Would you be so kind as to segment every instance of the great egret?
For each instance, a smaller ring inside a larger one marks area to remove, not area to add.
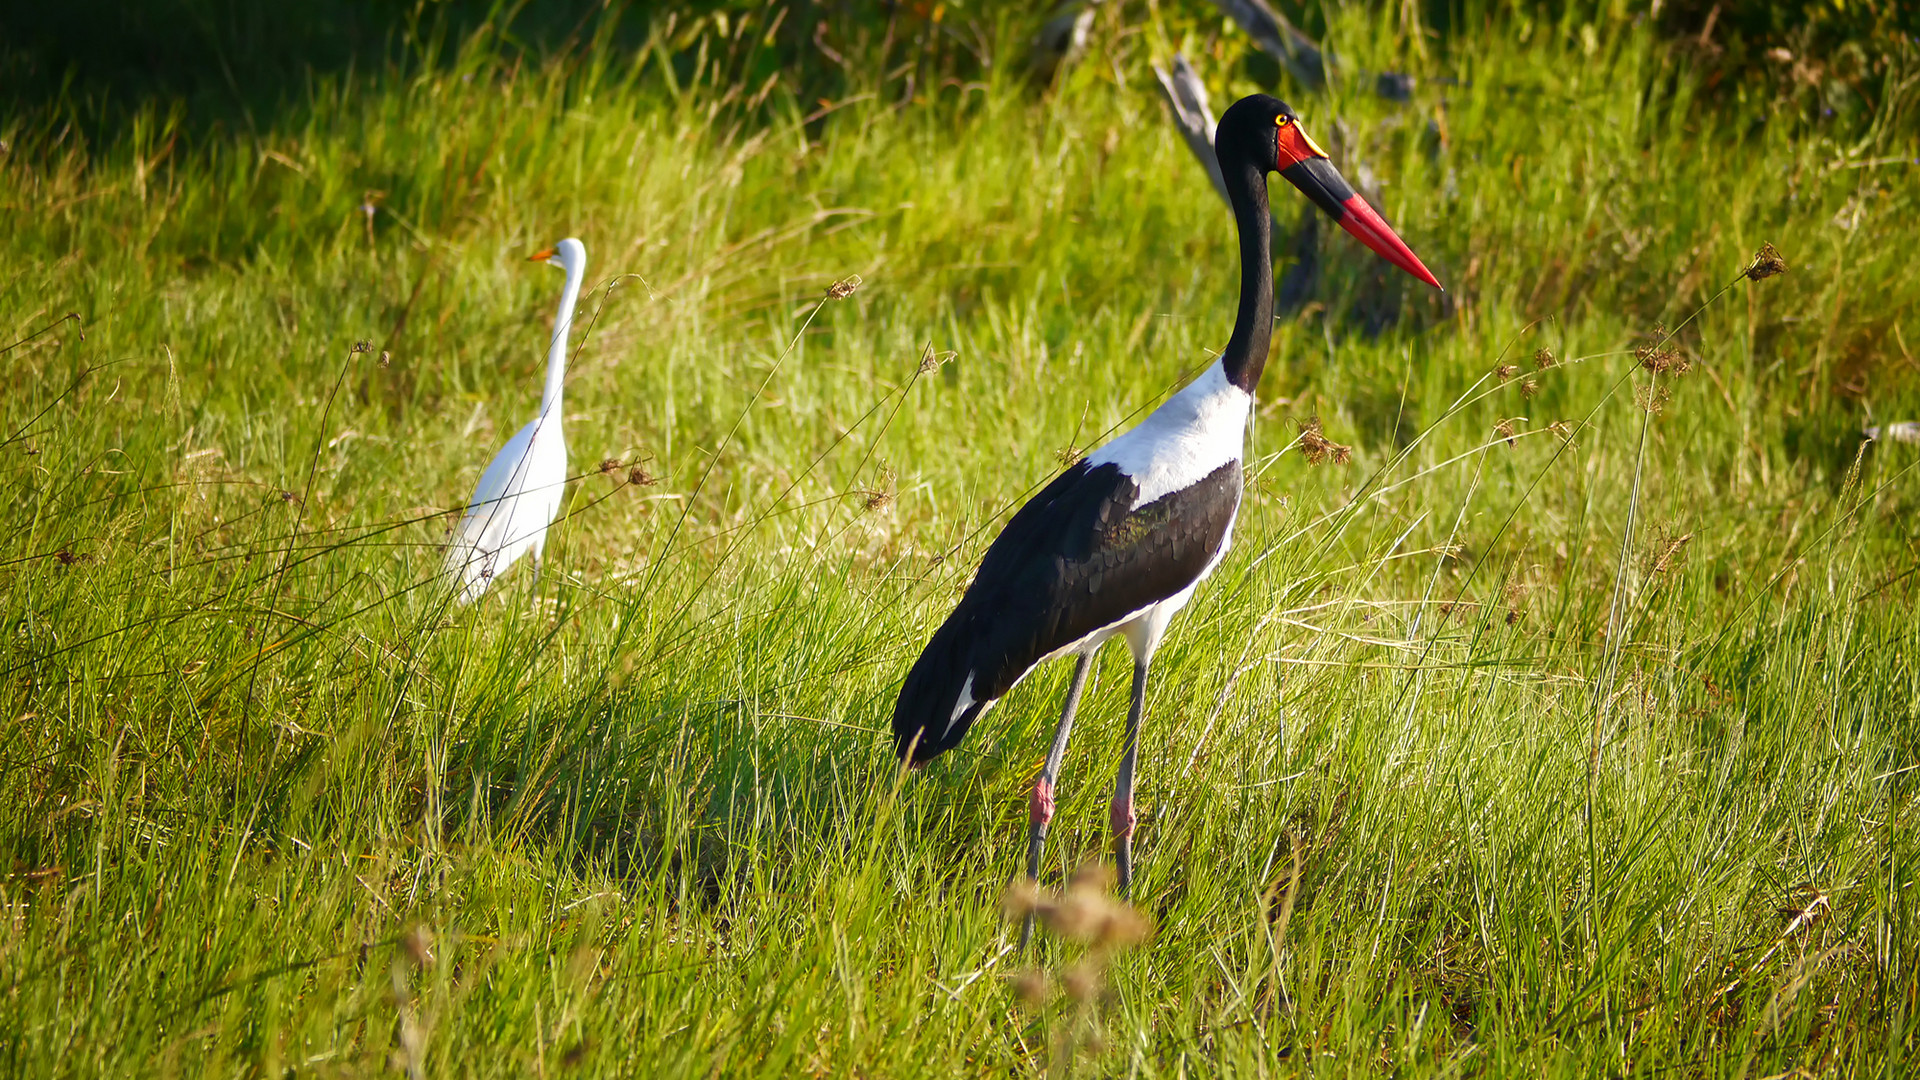
[[[897,752],[916,766],[957,745],[978,718],[1040,662],[1073,654],[1079,659],[1049,754],[1031,795],[1028,876],[1036,879],[1069,733],[1094,654],[1110,638],[1123,634],[1136,660],[1125,746],[1110,808],[1121,892],[1130,884],[1134,778],[1149,663],[1171,619],[1227,552],[1242,493],[1244,432],[1268,351],[1274,314],[1267,173],[1278,172],[1362,242],[1411,275],[1438,288],[1438,282],[1378,214],[1350,188],[1284,102],[1256,94],[1229,107],[1217,126],[1215,146],[1240,239],[1241,281],[1237,320],[1220,360],[1136,426],[1072,466],[1016,512],[988,550],[962,600],[933,637],[905,679],[892,720]]]
[[[561,504],[568,468],[562,421],[562,396],[569,332],[585,271],[586,251],[579,239],[569,238],[529,257],[529,261],[544,262],[565,271],[565,282],[552,333],[540,412],[514,435],[483,472],[447,552],[446,569],[455,581],[459,603],[472,603],[525,552],[532,551],[536,582],[547,531]]]

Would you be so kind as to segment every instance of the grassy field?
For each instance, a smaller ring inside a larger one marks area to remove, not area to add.
[[[303,98],[243,129],[153,107],[90,130],[53,111],[2,118],[1,432],[0,1069],[11,1075],[1394,1075],[1903,1075],[1920,1029],[1913,797],[1920,779],[1919,446],[1862,440],[1864,424],[1919,419],[1920,61],[1887,69],[1872,112],[1828,117],[1760,86],[1703,95],[1684,54],[1634,23],[1493,22],[1474,34],[1425,43],[1360,14],[1338,16],[1328,40],[1361,67],[1423,76],[1413,102],[1282,89],[1322,141],[1335,120],[1383,183],[1383,209],[1452,291],[1446,303],[1383,275],[1335,230],[1318,302],[1280,326],[1250,441],[1250,486],[1234,552],[1170,633],[1147,698],[1135,943],[1048,932],[1022,957],[1001,896],[1024,851],[1025,797],[1070,670],[1057,664],[1022,684],[961,750],[903,779],[885,731],[897,685],[1009,510],[1072,457],[1151,408],[1225,343],[1237,280],[1231,222],[1169,125],[1146,64],[1185,48],[1221,104],[1257,87],[1210,8],[1106,4],[1087,60],[1038,93],[1007,46],[982,82],[931,86],[903,106],[893,82],[822,105],[728,65],[760,25],[657,21],[639,50],[591,37],[531,58],[494,35],[398,49],[388,66],[317,77]],[[566,401],[575,480],[537,591],[521,566],[472,609],[449,605],[437,546],[488,457],[534,410],[558,275],[521,257],[574,234],[593,258]],[[1103,855],[1129,663],[1114,649],[1098,665],[1064,775],[1046,888]],[[1374,337],[1355,325],[1383,286],[1405,300],[1398,324]],[[1313,416],[1352,460],[1310,465],[1297,436]],[[1763,282],[1739,276],[1768,241],[1792,269]]]

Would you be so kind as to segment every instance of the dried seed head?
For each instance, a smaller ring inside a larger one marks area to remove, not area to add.
[[[1563,440],[1570,440],[1574,429],[1571,424],[1563,420],[1556,420],[1549,424],[1548,429]]]
[[[1102,861],[1094,860],[1083,863],[1074,870],[1069,878],[1069,886],[1090,888],[1099,892],[1104,892],[1111,889],[1115,881],[1115,874],[1113,868]]]
[[[858,290],[862,283],[860,276],[855,274],[834,283],[826,291],[826,298],[836,300],[843,299],[852,295]]]
[[[917,370],[919,374],[929,374],[957,358],[957,352],[953,350],[935,351],[930,341],[923,349],[922,355]]]
[[[1009,883],[1001,898],[1002,915],[1010,921],[1016,921],[1037,912],[1042,905],[1042,898],[1036,883],[1024,877],[1017,877]]]
[[[415,968],[423,968],[433,959],[431,951],[432,937],[427,927],[416,925],[403,934],[400,941],[404,954],[412,963]]]
[[[1550,349],[1542,347],[1534,352],[1533,359],[1535,368],[1544,370],[1555,365],[1556,361],[1555,355]]]
[[[1059,448],[1055,452],[1056,460],[1063,466],[1070,466],[1078,462],[1085,452],[1082,448],[1070,444]]]
[[[383,349],[380,353],[378,362],[380,367],[384,369],[389,367],[391,359],[390,352]]]
[[[1109,904],[1105,919],[1094,936],[1096,945],[1110,949],[1126,948],[1144,941],[1151,934],[1151,925],[1143,914],[1125,902],[1114,901]]]
[[[1509,446],[1515,445],[1515,441],[1520,425],[1526,421],[1526,417],[1514,417],[1500,420],[1494,427],[1495,432],[1506,440]]]
[[[1771,243],[1767,241],[1755,255],[1749,266],[1743,273],[1749,280],[1757,281],[1786,272],[1789,268],[1783,257]]]
[[[1800,906],[1790,906],[1777,909],[1778,914],[1791,920],[1780,935],[1783,940],[1812,926],[1831,910],[1829,897],[1816,886],[1809,882],[1804,882],[1794,887],[1795,900],[1800,902]]]
[[[1524,616],[1525,612],[1527,588],[1523,582],[1516,580],[1509,580],[1504,590],[1504,597],[1508,609],[1505,619],[1507,626],[1516,625]]]
[[[1061,980],[1063,990],[1072,1001],[1084,1003],[1093,1000],[1100,992],[1103,980],[1103,974],[1098,964],[1094,963],[1091,958],[1084,958],[1064,972]]]
[[[1537,380],[1529,378],[1523,381],[1520,387],[1520,392],[1523,399],[1530,399],[1536,396],[1542,389],[1541,385]]]
[[[1637,405],[1646,412],[1656,414],[1660,412],[1670,397],[1668,389],[1665,385],[1650,384],[1636,389],[1635,400]]]
[[[628,475],[628,483],[641,486],[653,486],[659,482],[658,478],[650,474],[641,466],[637,464],[629,468]]]
[[[1102,862],[1093,861],[1075,871],[1058,903],[1049,905],[1043,902],[1038,913],[1049,929],[1069,939],[1089,943],[1099,950],[1109,950],[1131,946],[1145,939],[1150,934],[1150,924],[1137,910],[1109,895],[1113,882],[1112,870]]]
[[[81,560],[81,556],[69,549],[63,548],[54,553],[54,558],[64,566],[71,566]]]
[[[351,349],[351,353],[358,354],[371,352],[373,347],[370,341],[362,339],[355,342]]]
[[[1045,973],[1036,968],[1030,968],[1017,973],[1012,982],[1013,993],[1023,1006],[1029,1009],[1037,1009],[1045,1003],[1048,993],[1048,980]]]
[[[1082,865],[1074,871],[1059,902],[1039,913],[1050,929],[1070,939],[1086,942],[1097,939],[1111,916],[1116,902],[1107,895],[1112,883],[1112,871],[1102,862],[1096,860]]]
[[[1336,465],[1345,465],[1351,460],[1351,447],[1336,443],[1326,438],[1322,432],[1320,422],[1316,416],[1298,422],[1299,430],[1299,441],[1305,458],[1309,465],[1319,465],[1330,460]]]
[[[1519,370],[1516,365],[1501,365],[1496,368],[1494,373],[1499,380],[1504,383],[1513,377]]]
[[[1694,534],[1688,533],[1677,536],[1663,535],[1656,537],[1654,554],[1651,564],[1651,569],[1654,574],[1663,575],[1684,564],[1685,549]]]
[[[884,508],[893,501],[896,476],[895,470],[889,466],[883,466],[878,477],[879,486],[865,492],[863,501],[864,509],[870,512]]]
[[[1654,344],[1635,349],[1635,356],[1642,367],[1657,375],[1663,374],[1678,375],[1683,374],[1691,368],[1691,361],[1678,349],[1666,344]]]
[[[598,471],[603,474],[612,472],[622,467],[623,463],[619,458],[609,458],[603,460],[598,467]]]
[[[1042,905],[1036,912],[1050,930],[1071,940],[1084,942],[1092,940],[1105,920],[1105,898],[1096,889],[1070,886],[1058,903]]]

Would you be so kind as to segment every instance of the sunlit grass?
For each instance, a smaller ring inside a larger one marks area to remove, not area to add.
[[[1254,87],[1171,14],[1144,33],[1130,7],[1099,22],[1106,49],[1041,98],[1009,78],[902,110],[859,99],[820,119],[776,87],[749,111],[723,82],[663,78],[670,41],[636,55],[591,45],[541,64],[509,63],[490,37],[383,72],[325,81],[258,135],[172,136],[162,112],[85,151],[55,126],[5,131],[5,355],[5,713],[0,1055],[24,1074],[735,1072],[834,1075],[1243,1072],[1897,1074],[1912,1041],[1908,805],[1915,749],[1913,446],[1860,446],[1865,418],[1911,419],[1916,191],[1886,158],[1914,155],[1910,123],[1847,140],[1758,104],[1703,108],[1680,64],[1632,28],[1583,43],[1497,29],[1424,62],[1396,54],[1392,27],[1349,18],[1333,39],[1360,63],[1445,76],[1400,109],[1363,95],[1291,96],[1317,132],[1339,118],[1384,181],[1388,214],[1454,293],[1451,305],[1408,290],[1401,326],[1370,340],[1346,317],[1373,269],[1332,235],[1322,305],[1281,328],[1251,438],[1250,486],[1233,553],[1169,635],[1148,697],[1136,901],[1156,932],[1106,966],[1093,1028],[1077,1006],[1021,1004],[1022,970],[1066,971],[1079,954],[1051,938],[1022,959],[999,909],[1065,666],[1024,682],[968,744],[919,776],[898,776],[884,734],[897,683],[1013,504],[1207,363],[1232,323],[1232,226],[1165,120],[1144,66],[1148,48],[1189,47],[1221,102]],[[467,610],[435,581],[448,514],[536,396],[555,278],[521,257],[576,234],[592,257],[566,401],[575,481],[537,593],[520,567]],[[1125,661],[1098,665],[1063,779],[1047,883],[1106,850],[1105,810],[1126,699]],[[1699,311],[1674,339],[1694,369],[1654,380],[1633,353]],[[1793,269],[1707,302],[1771,239]],[[1295,440],[1312,416],[1353,460],[1310,467]]]

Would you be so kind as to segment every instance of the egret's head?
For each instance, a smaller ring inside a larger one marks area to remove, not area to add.
[[[576,238],[567,238],[555,245],[537,252],[528,257],[528,261],[543,262],[560,269],[567,270],[584,267],[585,259],[584,245]]]

